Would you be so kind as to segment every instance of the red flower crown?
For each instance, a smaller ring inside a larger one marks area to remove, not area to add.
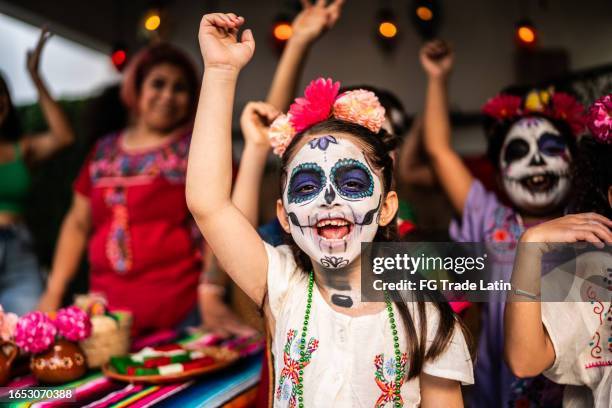
[[[585,108],[576,98],[569,94],[562,92],[555,92],[551,89],[546,90],[532,90],[524,99],[519,96],[508,94],[499,94],[488,101],[482,108],[482,113],[500,122],[508,120],[514,120],[534,114],[539,114],[552,119],[562,120],[568,124],[573,132],[574,136],[580,135],[584,130],[586,122]]]

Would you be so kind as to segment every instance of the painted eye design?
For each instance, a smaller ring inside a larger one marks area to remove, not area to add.
[[[324,172],[316,163],[303,163],[295,167],[290,178],[288,189],[288,203],[302,203],[316,197],[326,184],[326,178]]]
[[[549,133],[545,133],[538,139],[538,146],[540,151],[544,154],[548,156],[557,156],[561,155],[566,151],[567,145],[565,141],[560,135]]]
[[[374,181],[370,170],[362,163],[353,159],[342,159],[335,164],[331,171],[331,179],[338,193],[342,196],[348,199],[359,199],[372,196],[374,188]]]
[[[528,144],[525,140],[519,139],[514,139],[507,145],[504,154],[504,161],[507,163],[518,160],[528,155],[530,149]]]

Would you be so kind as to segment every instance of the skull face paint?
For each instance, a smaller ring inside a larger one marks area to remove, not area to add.
[[[348,265],[359,256],[362,242],[371,242],[376,234],[382,197],[382,184],[359,147],[348,139],[325,135],[315,138],[304,145],[287,166],[287,178],[283,190],[283,206],[289,218],[290,232],[297,245],[315,262],[326,268],[342,268]]]
[[[500,160],[504,188],[511,201],[522,210],[535,214],[540,214],[548,212],[558,207],[566,198],[570,188],[570,182],[569,178],[571,155],[568,145],[560,133],[549,120],[537,117],[529,117],[520,120],[511,127],[501,149]]]

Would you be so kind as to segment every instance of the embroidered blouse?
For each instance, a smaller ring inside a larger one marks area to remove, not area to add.
[[[612,254],[597,251],[582,254],[575,259],[577,273],[569,293],[573,297],[563,302],[542,302],[542,319],[554,347],[556,357],[553,366],[544,373],[547,377],[556,382],[573,386],[567,388],[564,397],[564,406],[581,407],[591,406],[604,408],[612,406]],[[543,290],[551,281],[553,285],[560,280],[555,278],[555,269],[543,278]],[[586,296],[585,301],[580,301],[582,296]],[[561,268],[561,273],[566,274]]]
[[[265,244],[268,257],[268,289],[269,303],[276,323],[272,346],[275,376],[274,391],[274,407],[297,407],[297,393],[298,371],[303,368],[304,407],[392,407],[395,385],[395,363],[393,341],[387,310],[376,314],[352,317],[334,311],[326,302],[315,285],[307,336],[307,360],[302,366],[299,360],[299,343],[307,299],[308,275],[296,265],[291,249],[285,245],[275,247]],[[465,384],[473,384],[472,363],[467,345],[460,329],[456,327],[448,348],[434,361],[424,363],[423,371],[430,375],[459,381]],[[417,407],[420,401],[419,377],[401,384],[401,395],[404,407]],[[431,304],[427,304],[427,343],[432,344],[437,326],[437,313]],[[418,316],[415,303],[408,303],[410,309],[418,331]],[[407,370],[409,363],[404,352],[401,363],[403,370]],[[406,350],[405,336],[400,335],[400,350]],[[403,333],[403,326],[399,318],[398,332]]]
[[[201,240],[187,207],[185,196],[185,179],[190,133],[174,137],[161,146],[136,152],[126,152],[121,145],[121,133],[114,133],[103,138],[95,146],[74,184],[74,190],[90,200],[92,219],[92,232],[88,245],[90,272],[90,291],[103,293],[113,308],[130,309],[134,315],[134,334],[175,327],[179,324],[196,305],[197,297],[196,289],[201,269]]]

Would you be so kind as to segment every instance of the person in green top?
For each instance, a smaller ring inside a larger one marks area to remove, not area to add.
[[[37,163],[46,160],[59,150],[71,144],[74,140],[74,132],[67,117],[59,105],[50,95],[39,73],[39,62],[44,45],[52,34],[44,27],[34,50],[27,52],[27,68],[39,95],[39,103],[49,127],[47,132],[29,135],[22,132],[15,108],[12,103],[6,82],[0,74],[0,303],[6,311],[22,314],[34,309],[43,288],[42,281],[37,261],[32,249],[30,233],[23,224],[23,217],[25,202],[31,184],[29,167]]]

